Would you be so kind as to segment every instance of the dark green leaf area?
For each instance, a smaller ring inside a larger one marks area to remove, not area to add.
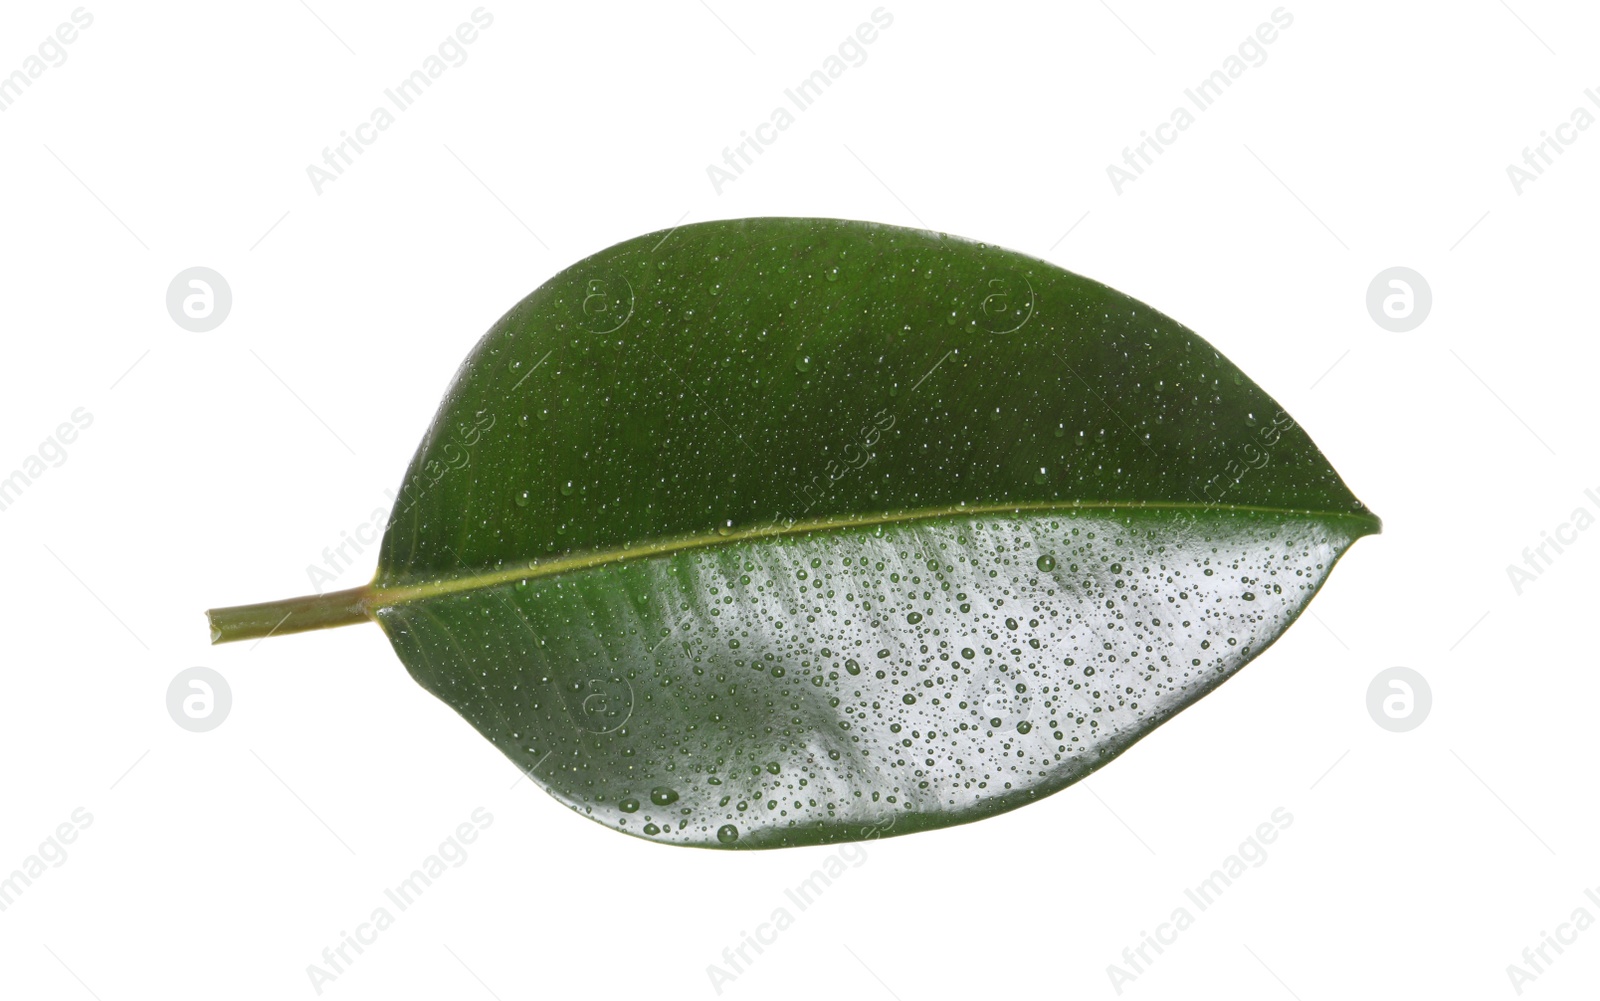
[[[1269,396],[1191,330],[1124,294],[1026,255],[936,233],[839,220],[751,219],[693,225],[620,243],[555,276],[496,322],[461,369],[407,474],[383,546],[377,585],[390,586],[523,560],[557,558],[723,528],[976,505],[1124,502],[1226,505],[1347,513],[1362,509],[1306,434]]]

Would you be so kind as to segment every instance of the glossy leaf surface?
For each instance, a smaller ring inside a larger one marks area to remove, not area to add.
[[[559,799],[603,825],[665,843],[738,848],[807,844],[948,826],[1022,805],[1083,777],[1230,676],[1292,623],[1352,541],[1379,528],[1301,428],[1240,371],[1189,330],[1122,294],[1033,258],[940,234],[836,220],[757,219],[692,225],[631,240],[578,263],[527,297],[491,328],[458,374],[406,477],[362,611],[377,617],[410,672]]]

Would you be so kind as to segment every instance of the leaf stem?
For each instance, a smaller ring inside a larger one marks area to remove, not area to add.
[[[372,616],[369,610],[370,586],[254,604],[207,610],[213,644],[224,643],[347,625],[370,620]]]

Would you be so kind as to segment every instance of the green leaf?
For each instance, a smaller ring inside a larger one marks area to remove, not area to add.
[[[1294,621],[1348,545],[1380,527],[1297,424],[1241,372],[1191,331],[1125,295],[1034,258],[936,233],[836,220],[754,219],[692,225],[631,240],[575,264],[519,303],[486,334],[455,378],[407,473],[368,588],[210,613],[219,641],[376,618],[415,679],[453,708],[557,798],[600,824],[665,843],[742,849],[811,844],[951,826],[1023,805],[1084,777],[1232,675]]]

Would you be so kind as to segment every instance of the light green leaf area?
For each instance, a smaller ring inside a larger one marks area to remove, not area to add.
[[[517,581],[383,609],[379,618],[416,679],[449,703],[555,796],[585,816],[628,833],[677,844],[768,847],[903,833],[972,820],[1031,802],[1086,775],[1227,678],[1281,634],[1319,587],[1339,554],[1365,526],[1356,520],[1229,512],[1202,520],[1169,511],[1068,511],[933,516],[862,527],[753,538]]]

